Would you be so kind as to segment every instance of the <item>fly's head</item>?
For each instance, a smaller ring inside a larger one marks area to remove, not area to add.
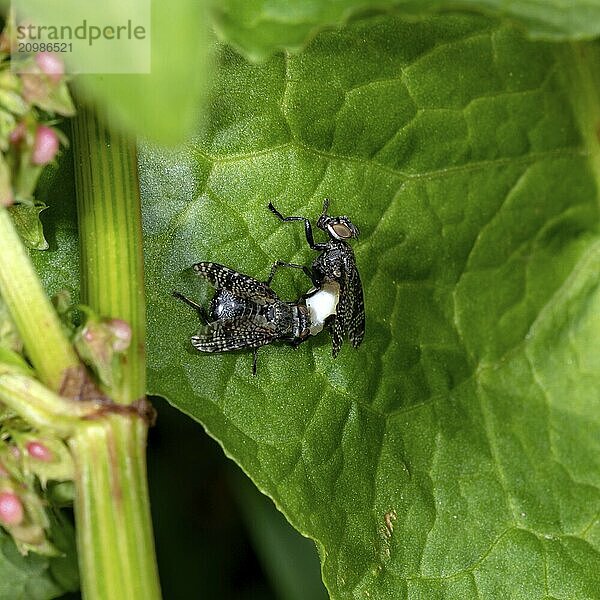
[[[329,200],[325,199],[322,213],[317,222],[317,227],[326,232],[332,240],[345,241],[359,236],[359,230],[350,220],[347,216],[329,216],[327,212],[329,204]]]

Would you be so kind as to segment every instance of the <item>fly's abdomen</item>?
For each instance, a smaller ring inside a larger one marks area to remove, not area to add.
[[[299,303],[294,306],[294,321],[293,340],[295,344],[299,344],[307,339],[311,335],[310,324],[310,315],[308,309],[304,303]]]
[[[278,301],[263,309],[263,313],[266,320],[275,330],[279,339],[288,339],[294,336],[294,322],[293,307],[282,301]]]
[[[340,294],[340,287],[338,283],[334,281],[329,281],[320,288],[313,291],[305,296],[305,300],[309,315],[310,331],[311,336],[321,332],[328,321],[337,314]]]

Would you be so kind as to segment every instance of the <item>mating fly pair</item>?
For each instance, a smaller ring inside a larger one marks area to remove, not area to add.
[[[328,326],[331,331],[333,357],[337,356],[346,335],[354,348],[358,347],[364,336],[365,319],[362,287],[353,252],[346,240],[358,237],[359,232],[347,216],[334,217],[327,215],[328,202],[326,198],[316,226],[329,234],[327,242],[315,243],[310,221],[303,217],[285,217],[270,203],[269,208],[282,222],[303,221],[307,241],[311,249],[320,252],[310,267],[278,261],[273,266],[267,280],[263,282],[216,263],[202,262],[193,265],[194,271],[213,285],[216,289],[207,312],[199,305],[176,291],[173,295],[195,309],[205,325],[191,340],[193,347],[204,352],[223,352],[247,348],[253,349],[253,373],[256,374],[257,348],[276,341],[283,341],[295,347]],[[301,269],[312,282],[313,288],[294,302],[282,301],[270,286],[276,272],[281,267]]]

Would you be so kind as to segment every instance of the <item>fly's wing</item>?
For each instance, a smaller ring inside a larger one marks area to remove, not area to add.
[[[332,326],[332,353],[334,357],[338,354],[344,338],[347,334],[354,349],[358,347],[363,340],[365,328],[365,317],[362,285],[359,274],[353,262],[345,261],[340,280],[340,297],[334,322]]]
[[[336,317],[336,320],[334,320],[331,330],[332,344],[332,354],[334,358],[337,356],[341,348],[343,341],[344,333]]]
[[[275,329],[256,322],[253,318],[243,317],[236,317],[231,319],[219,320],[210,323],[191,338],[192,345],[198,350],[204,352],[224,352],[246,348],[257,348],[268,344],[277,339],[277,333]]]
[[[251,277],[219,264],[211,262],[200,262],[193,265],[193,268],[196,273],[207,280],[217,289],[224,289],[239,297],[250,299],[260,304],[263,304],[270,300],[278,299],[276,293],[265,283]]]
[[[354,268],[348,279],[348,288],[352,290],[351,297],[351,304],[350,315],[348,326],[348,333],[352,345],[355,349],[360,345],[364,337],[365,329],[365,316],[364,301],[362,283],[358,271]]]

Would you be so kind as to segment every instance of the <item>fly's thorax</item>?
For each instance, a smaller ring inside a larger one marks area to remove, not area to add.
[[[210,309],[209,314],[212,321],[219,321],[242,317],[252,317],[258,319],[264,318],[266,321],[270,321],[269,312],[278,301],[274,301],[270,299],[258,302],[252,299],[239,296],[225,289],[220,289],[216,291],[210,305]]]
[[[349,245],[342,241],[329,241],[326,248],[314,261],[312,267],[317,276],[317,280],[321,281],[332,280],[340,280],[343,270],[348,271],[355,262],[353,251]]]
[[[340,285],[335,281],[330,280],[324,282],[319,288],[309,291],[305,296],[305,303],[308,310],[310,323],[310,334],[315,335],[321,331],[329,318],[336,314],[339,301],[340,291]]]

